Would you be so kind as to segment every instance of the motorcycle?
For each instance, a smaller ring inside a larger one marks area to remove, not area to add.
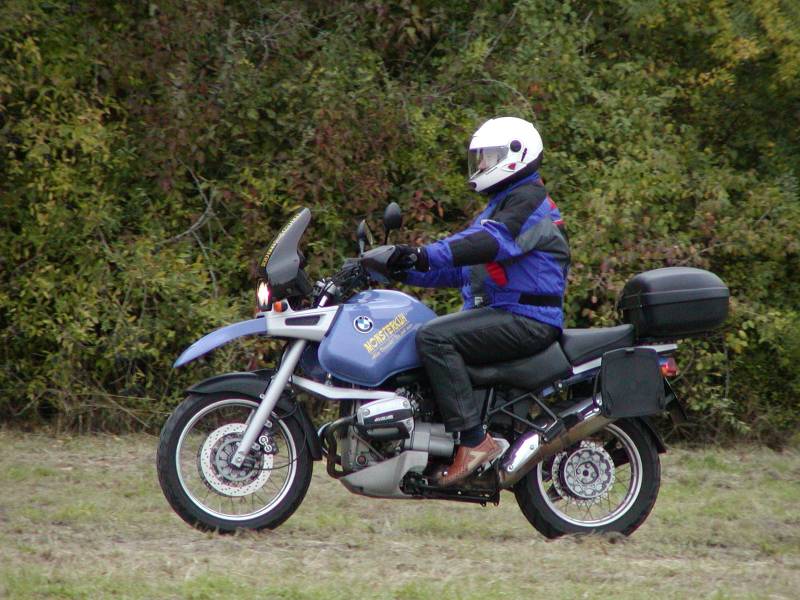
[[[503,454],[454,487],[438,487],[432,475],[452,460],[457,439],[445,429],[416,350],[415,333],[436,314],[413,296],[379,287],[389,282],[390,232],[403,224],[399,207],[392,202],[384,213],[385,244],[366,250],[374,241],[364,220],[358,225],[359,258],[348,259],[338,272],[311,285],[298,244],[312,217],[308,208],[297,213],[275,237],[261,261],[256,292],[259,311],[255,318],[220,328],[190,345],[173,364],[178,368],[232,340],[256,334],[286,341],[276,368],[223,374],[195,384],[163,425],[157,453],[158,480],[169,504],[187,523],[199,529],[223,532],[278,527],[299,507],[310,484],[314,461],[324,461],[328,475],[338,480],[352,493],[378,498],[452,501],[499,504],[502,490],[512,491],[524,516],[542,534],[551,538],[570,533],[617,532],[628,535],[643,523],[655,504],[660,485],[660,456],[667,449],[650,417],[667,411],[679,419],[684,412],[668,381],[678,372],[674,355],[678,339],[705,333],[721,325],[727,315],[729,291],[720,279],[706,270],[672,267],[639,273],[626,284],[619,304],[624,324],[609,328],[568,329],[546,350],[510,362],[469,365],[475,400],[482,408],[482,425],[503,449]],[[316,429],[296,395],[301,393],[338,404],[338,418]]]

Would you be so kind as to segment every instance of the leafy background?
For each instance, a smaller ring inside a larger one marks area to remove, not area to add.
[[[472,131],[490,116],[513,115],[534,121],[547,148],[542,173],[567,220],[574,257],[566,308],[569,326],[609,326],[617,320],[614,303],[625,281],[639,270],[686,264],[716,271],[732,289],[732,314],[721,334],[682,345],[680,391],[693,415],[682,434],[707,441],[750,439],[778,446],[791,442],[800,421],[800,258],[800,5],[790,0],[437,1],[43,2],[7,0],[0,31],[0,419],[28,426],[52,425],[71,430],[157,428],[189,382],[222,369],[243,369],[271,348],[262,344],[232,345],[202,364],[174,372],[170,363],[185,346],[213,328],[251,313],[254,269],[258,255],[295,208],[309,206],[314,219],[304,241],[311,274],[326,274],[353,252],[356,220],[378,214],[389,200],[402,204],[407,225],[402,241],[420,244],[461,228],[484,200],[465,189],[465,145]],[[440,313],[458,309],[457,293],[416,291]]]

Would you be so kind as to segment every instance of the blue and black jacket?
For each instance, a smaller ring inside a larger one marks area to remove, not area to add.
[[[537,172],[492,195],[488,205],[466,230],[426,246],[429,268],[428,272],[408,271],[405,283],[426,287],[461,287],[465,309],[488,306],[529,317],[558,328],[563,328],[563,300],[570,261],[570,252],[564,224],[557,206],[549,196]]]

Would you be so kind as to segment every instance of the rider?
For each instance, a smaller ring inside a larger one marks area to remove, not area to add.
[[[464,302],[463,311],[430,320],[417,332],[416,342],[448,432],[460,432],[458,449],[453,462],[438,475],[439,484],[445,486],[460,482],[478,468],[501,454],[501,447],[487,434],[481,422],[481,410],[473,399],[472,388],[466,365],[506,361],[532,355],[557,341],[563,326],[562,305],[570,259],[568,242],[560,212],[546,191],[538,171],[543,155],[543,143],[533,124],[513,116],[487,120],[473,135],[468,151],[469,183],[473,190],[489,196],[489,202],[470,227],[447,238],[422,247],[398,246],[388,263],[399,279],[409,284],[428,287],[461,287]]]

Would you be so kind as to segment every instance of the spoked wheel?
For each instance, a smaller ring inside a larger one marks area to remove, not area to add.
[[[259,402],[251,398],[222,395],[190,396],[172,414],[162,430],[157,457],[159,480],[163,491],[172,508],[187,522],[199,529],[229,532],[239,529],[274,528],[288,518],[300,504],[308,488],[313,467],[300,424],[292,418],[282,419],[273,414],[266,424],[243,465],[238,468],[229,463]]]
[[[622,420],[608,425],[596,434],[542,462],[516,485],[515,494],[522,512],[535,528],[550,539],[569,533],[618,532],[628,535],[641,525],[654,506],[660,485],[660,463],[657,450],[648,432],[636,420]]]

